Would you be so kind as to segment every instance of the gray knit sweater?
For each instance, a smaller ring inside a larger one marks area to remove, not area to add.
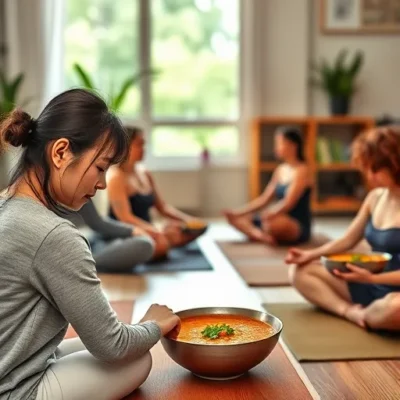
[[[138,325],[129,325],[119,322],[102,291],[93,259],[86,240],[72,223],[58,216],[33,199],[13,198],[6,201],[0,199],[0,399],[15,400],[36,399],[37,386],[47,367],[56,361],[55,353],[66,332],[68,321],[74,327],[87,349],[95,357],[106,362],[111,362],[129,357],[138,357],[146,352],[159,340],[161,333],[156,323],[148,322]]]

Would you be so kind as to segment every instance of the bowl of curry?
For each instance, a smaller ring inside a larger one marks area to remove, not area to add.
[[[182,226],[182,232],[185,233],[193,235],[201,235],[207,231],[208,225],[204,222],[200,220],[196,220],[195,219],[184,222]]]
[[[367,270],[373,273],[377,273],[381,272],[385,268],[387,264],[392,258],[391,254],[382,252],[376,252],[354,253],[351,252],[347,253],[335,254],[321,257],[321,261],[324,266],[331,272],[335,270],[342,272],[350,272],[346,265],[350,263],[359,267]]]
[[[181,326],[179,334],[172,333],[160,339],[167,354],[178,364],[201,378],[220,380],[237,378],[256,366],[264,360],[271,353],[279,339],[283,324],[278,318],[268,313],[250,309],[221,307],[208,307],[181,311],[176,313],[181,318]]]

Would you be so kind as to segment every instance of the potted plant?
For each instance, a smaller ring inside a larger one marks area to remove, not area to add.
[[[343,49],[339,53],[334,62],[330,65],[326,59],[322,59],[319,64],[312,65],[312,69],[314,73],[311,81],[312,85],[316,86],[324,91],[328,94],[330,102],[330,110],[333,115],[344,115],[349,114],[352,97],[356,90],[356,78],[364,62],[364,55],[361,51],[357,51],[349,62],[345,63],[348,53],[347,49]]]
[[[154,75],[159,72],[155,70],[150,70],[148,71],[142,71],[125,79],[119,88],[115,91],[111,89],[111,91],[108,95],[108,105],[112,110],[117,112],[125,100],[127,94],[130,88],[139,82],[144,76]],[[76,63],[73,65],[73,69],[80,82],[81,86],[85,87],[86,89],[93,90],[97,89],[92,78],[90,77],[88,73],[80,64]]]
[[[0,120],[5,117],[8,113],[12,111],[17,104],[18,94],[24,79],[24,74],[22,73],[18,74],[15,78],[11,79],[7,79],[4,71],[0,70]]]

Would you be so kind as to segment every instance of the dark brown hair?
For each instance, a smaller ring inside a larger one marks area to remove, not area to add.
[[[352,148],[352,160],[355,165],[363,171],[370,169],[373,173],[386,168],[391,175],[396,184],[400,185],[400,127],[390,126],[386,127],[381,127],[365,131],[358,136],[353,143]]]
[[[302,136],[300,131],[297,127],[289,126],[282,126],[277,129],[277,133],[278,135],[282,135],[284,139],[285,139],[296,145],[296,150],[297,148],[296,155],[298,160],[301,161],[305,161],[304,152],[304,145]]]
[[[109,148],[113,148],[112,164],[119,163],[127,157],[129,138],[119,119],[109,110],[105,102],[98,96],[92,92],[82,89],[73,89],[62,93],[50,101],[36,120],[20,109],[15,109],[0,125],[0,150],[4,150],[5,144],[23,148],[23,152],[11,177],[9,185],[14,185],[27,171],[32,171],[40,183],[44,196],[39,195],[27,174],[27,181],[36,196],[40,199],[53,211],[62,211],[62,209],[51,196],[50,179],[50,169],[46,150],[49,144],[61,138],[68,139],[71,151],[77,160],[83,153],[92,148],[98,143],[102,144],[101,152]]]
[[[134,126],[126,126],[125,128],[129,136],[131,142],[136,139],[137,136],[143,133],[143,131],[140,127]]]

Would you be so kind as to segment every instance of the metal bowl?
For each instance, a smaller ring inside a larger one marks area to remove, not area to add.
[[[353,261],[350,263],[359,267],[367,270],[373,273],[378,273],[382,271],[386,266],[388,262],[392,259],[392,255],[388,253],[378,252],[363,252],[362,255],[380,255],[384,257],[384,260],[380,261],[367,262],[357,261]],[[329,272],[333,273],[333,270],[337,269],[341,272],[349,272],[349,270],[346,266],[346,262],[332,260],[329,256],[321,256],[321,262]],[[351,256],[361,254],[359,253],[344,253]]]
[[[230,314],[250,317],[270,324],[276,332],[268,338],[252,342],[241,344],[221,345],[197,344],[182,342],[166,337],[161,338],[161,342],[166,352],[174,361],[194,374],[200,377],[208,379],[221,380],[237,378],[262,362],[272,351],[278,341],[283,325],[281,321],[276,317],[268,313],[255,310],[241,308],[219,307],[208,307],[185,310],[176,313],[180,318],[204,315],[217,314]]]
[[[198,227],[192,227],[189,225],[184,224],[182,227],[182,232],[188,234],[193,235],[197,235],[199,236],[203,234],[207,231],[208,227],[207,223],[203,225]]]

